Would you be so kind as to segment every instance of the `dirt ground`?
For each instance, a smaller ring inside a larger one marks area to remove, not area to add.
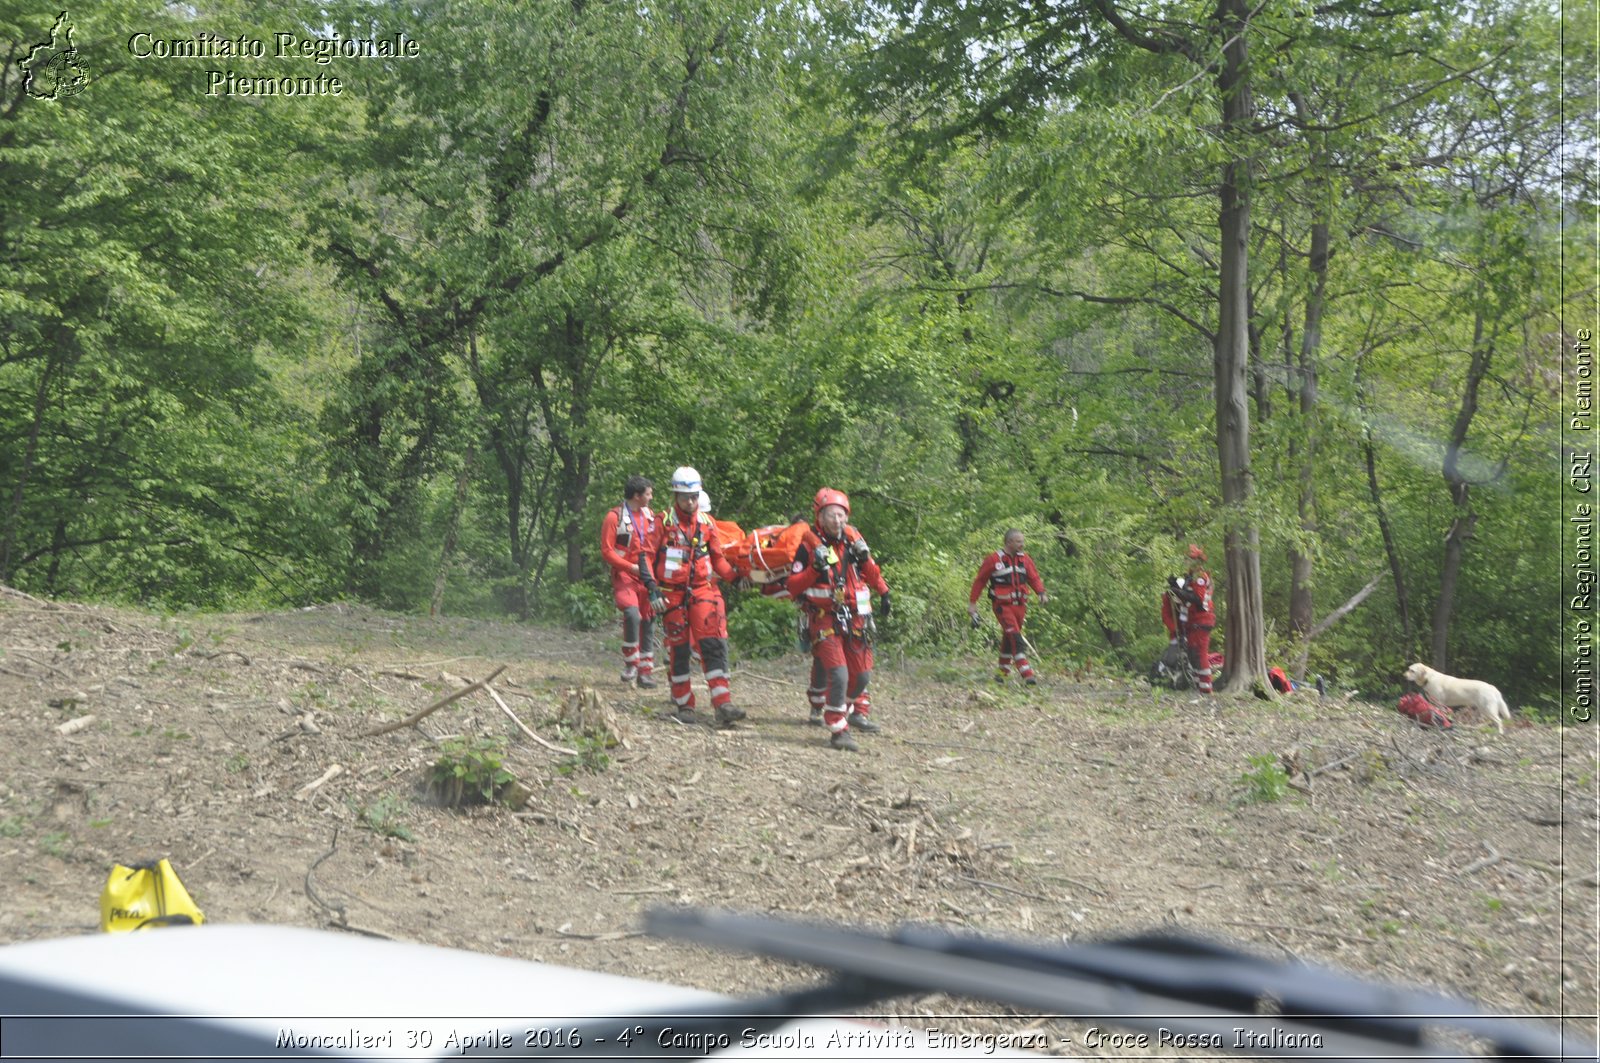
[[[1571,1028],[1593,1037],[1596,994],[1596,746],[1594,733],[1518,721],[1506,732],[1424,732],[1387,705],[1297,695],[1276,706],[1157,692],[1127,676],[1072,678],[1045,663],[1039,689],[997,688],[984,660],[882,666],[873,683],[883,734],[862,737],[859,755],[836,752],[807,720],[801,657],[740,663],[732,684],[750,719],[728,733],[666,721],[665,683],[650,696],[617,682],[617,634],[390,615],[340,604],[284,613],[170,616],[38,600],[0,590],[0,863],[12,892],[0,916],[0,943],[97,932],[98,898],[111,864],[169,856],[209,920],[336,928],[746,994],[815,981],[810,969],[642,936],[637,919],[650,906],[695,905],[845,921],[881,929],[913,920],[1048,942],[1084,940],[1171,925],[1227,938],[1270,956],[1293,954],[1385,980],[1441,987],[1502,1013],[1570,1016]],[[507,768],[532,792],[522,807],[443,808],[426,782],[448,736],[505,736]],[[627,737],[608,751],[557,726],[569,689],[594,688]],[[481,690],[410,725],[368,736],[504,665],[493,686],[512,713],[560,754],[528,736]],[[1299,768],[1277,800],[1247,800],[1253,756]],[[952,1014],[962,1005],[939,996],[903,1001],[901,1015]]]

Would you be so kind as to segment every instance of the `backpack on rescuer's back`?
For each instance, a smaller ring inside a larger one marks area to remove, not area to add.
[[[1419,726],[1443,729],[1450,729],[1453,725],[1449,709],[1435,704],[1419,693],[1414,692],[1402,695],[1397,706],[1399,712],[1415,720]]]

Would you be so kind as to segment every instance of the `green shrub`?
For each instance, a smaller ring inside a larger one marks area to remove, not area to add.
[[[768,598],[753,592],[735,596],[728,613],[727,622],[731,650],[741,657],[777,657],[794,648],[796,644],[795,619],[799,611],[792,601]]]
[[[406,804],[403,799],[392,793],[381,794],[369,804],[361,806],[355,809],[361,826],[382,837],[393,837],[409,842],[415,842],[414,834],[399,820]]]
[[[500,789],[515,778],[503,765],[505,741],[499,737],[471,739],[462,737],[446,740],[441,747],[441,754],[430,770],[430,788],[449,808],[472,803],[493,803]]]
[[[605,736],[587,735],[577,735],[567,737],[577,752],[575,756],[563,758],[556,766],[558,771],[564,775],[571,775],[581,770],[596,773],[604,771],[610,764],[610,758],[606,752],[607,742]]]
[[[1237,780],[1246,789],[1242,799],[1245,803],[1266,802],[1275,802],[1283,798],[1288,792],[1289,776],[1276,758],[1268,753],[1248,757],[1252,770],[1241,774]]]

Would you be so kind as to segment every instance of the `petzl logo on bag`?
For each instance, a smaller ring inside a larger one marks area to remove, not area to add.
[[[125,932],[161,926],[202,924],[204,918],[168,861],[163,858],[155,862],[130,866],[114,865],[101,895],[101,929],[108,932]]]

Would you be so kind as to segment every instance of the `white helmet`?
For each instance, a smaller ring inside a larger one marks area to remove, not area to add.
[[[676,469],[672,475],[669,488],[673,493],[689,493],[702,491],[703,485],[701,477],[696,468],[683,466]]]
[[[712,512],[712,503],[710,497],[706,491],[702,490],[699,492],[698,507],[700,511],[708,514]]]

